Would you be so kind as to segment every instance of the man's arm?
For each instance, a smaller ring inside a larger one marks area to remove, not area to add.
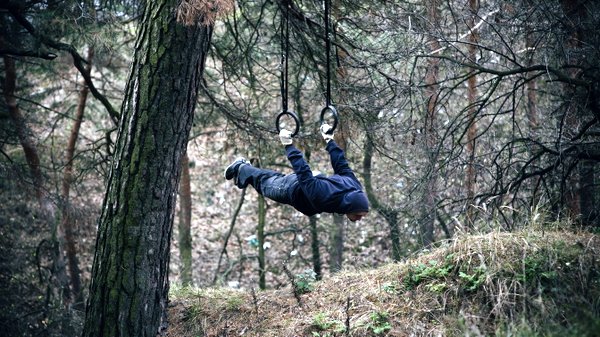
[[[292,165],[293,169],[297,176],[300,183],[305,187],[309,186],[309,184],[315,180],[315,179],[309,166],[304,159],[303,155],[293,144],[292,136],[290,131],[282,129],[279,134],[280,141],[285,147],[285,149],[288,159]]]
[[[331,164],[335,174],[342,175],[354,175],[353,171],[350,168],[345,158],[343,150],[335,143],[334,138],[333,130],[331,126],[325,123],[320,126],[321,135],[324,139],[326,143],[326,150],[330,153]]]
[[[333,168],[335,173],[339,175],[345,175],[354,174],[350,168],[343,151],[332,139],[327,143],[326,150],[329,152],[331,161],[332,168]]]
[[[288,159],[292,165],[294,171],[298,177],[300,183],[306,185],[306,183],[314,179],[312,172],[308,164],[305,160],[302,153],[293,145],[286,145],[285,148]]]

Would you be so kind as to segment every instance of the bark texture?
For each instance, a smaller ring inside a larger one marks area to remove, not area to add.
[[[181,264],[180,269],[180,279],[183,286],[190,286],[193,284],[192,259],[192,242],[191,229],[192,207],[191,185],[190,176],[190,163],[187,154],[185,154],[182,159],[182,173],[179,190],[180,200],[179,204],[180,208],[180,212],[178,232],[179,236],[178,241]]]
[[[114,158],[99,223],[89,300],[87,305],[84,336],[155,336],[164,327],[168,288],[168,261],[178,182],[181,171],[181,162],[187,143],[205,58],[210,42],[211,28],[203,25],[185,26],[175,21],[176,0],[147,1],[137,35],[134,58],[122,108]]]

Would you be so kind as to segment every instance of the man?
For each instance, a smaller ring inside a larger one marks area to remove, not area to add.
[[[326,142],[326,150],[330,153],[331,163],[335,173],[331,176],[319,175],[314,176],[302,153],[294,146],[290,131],[284,129],[280,131],[279,137],[281,142],[285,147],[287,156],[293,168],[294,173],[287,175],[271,170],[253,167],[245,158],[238,158],[225,169],[225,178],[229,180],[233,179],[237,187],[244,188],[249,184],[253,186],[257,192],[277,202],[290,205],[299,211],[308,216],[323,212],[345,214],[351,222],[357,221],[366,216],[369,210],[369,203],[360,183],[350,168],[342,150],[334,141],[332,133],[327,133],[332,129],[329,125],[323,124],[320,129],[322,135]]]

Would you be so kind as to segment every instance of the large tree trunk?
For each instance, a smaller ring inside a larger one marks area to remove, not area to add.
[[[179,204],[180,208],[178,232],[178,241],[180,257],[180,279],[183,286],[191,286],[193,283],[192,260],[192,240],[191,231],[192,203],[190,173],[190,166],[189,159],[186,152],[182,158],[181,166],[182,168],[182,172],[179,190]]]
[[[83,86],[79,93],[79,99],[73,124],[69,139],[67,145],[61,192],[62,212],[61,226],[65,236],[65,245],[64,249],[67,257],[69,276],[75,308],[83,311],[84,305],[83,293],[81,287],[81,273],[78,260],[75,236],[75,221],[73,217],[69,194],[73,178],[73,161],[78,137],[83,118],[88,96],[89,89],[83,80]],[[85,72],[90,76],[94,51],[93,47],[89,47]]]
[[[185,153],[199,86],[210,41],[211,27],[202,25],[184,26],[175,20],[176,0],[147,1],[138,31],[132,68],[121,110],[121,118],[112,167],[100,217],[84,332],[84,336],[154,336],[164,328],[168,289],[168,272],[169,252],[178,183],[181,171],[181,159]]]

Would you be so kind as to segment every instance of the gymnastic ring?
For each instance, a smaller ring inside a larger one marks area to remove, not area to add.
[[[336,128],[338,124],[338,119],[339,119],[337,111],[334,106],[330,105],[329,105],[322,109],[320,116],[320,125],[323,125],[325,122],[325,113],[330,110],[334,118],[334,122],[329,132],[327,133],[333,133],[333,132]]]
[[[279,113],[276,119],[276,129],[278,133],[281,131],[280,123],[280,119],[285,115],[288,115],[292,117],[295,123],[295,127],[293,133],[292,131],[291,137],[293,137],[297,135],[299,131],[300,123],[300,121],[298,117],[293,111],[287,110],[288,111],[283,111]]]

